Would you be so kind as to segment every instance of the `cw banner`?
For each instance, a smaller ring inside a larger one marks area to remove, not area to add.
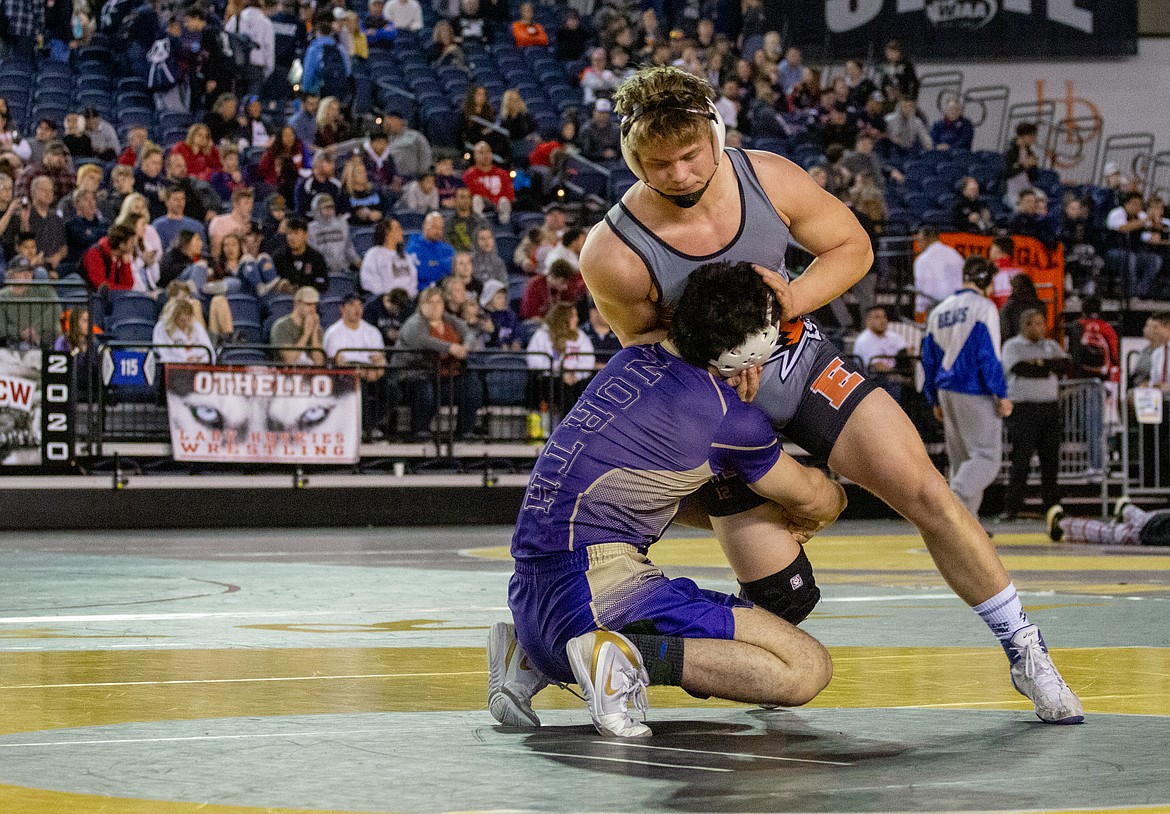
[[[1050,332],[1055,328],[1055,316],[1063,312],[1064,280],[1064,263],[1063,246],[1058,243],[1055,249],[1049,250],[1039,241],[1034,238],[1023,236],[1012,236],[1014,247],[1014,265],[1029,275],[1037,287],[1041,300],[1052,305],[1048,315]],[[942,242],[954,248],[964,257],[974,254],[988,256],[993,238],[989,236],[964,233],[944,233],[939,236]]]
[[[245,369],[212,366],[171,364],[166,366],[167,405],[174,460],[181,461],[320,464],[355,463],[359,457],[361,414],[360,394],[356,372],[307,368],[250,367]]]

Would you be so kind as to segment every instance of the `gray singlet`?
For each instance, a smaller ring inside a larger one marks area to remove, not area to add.
[[[776,270],[788,278],[784,258],[789,239],[789,228],[779,216],[759,181],[747,155],[740,149],[729,148],[724,151],[735,173],[740,199],[740,225],[735,237],[723,249],[704,256],[687,255],[670,246],[644,226],[620,201],[609,210],[605,219],[608,226],[646,265],[664,306],[673,306],[682,295],[688,275],[701,265],[711,262],[750,262]],[[819,342],[823,337],[809,320],[797,320],[782,327],[781,343],[765,366],[755,404],[765,411],[778,430],[792,418],[807,388],[807,383],[816,352],[803,352],[809,341]]]

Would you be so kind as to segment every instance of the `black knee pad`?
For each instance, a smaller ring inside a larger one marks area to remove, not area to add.
[[[820,592],[816,585],[811,564],[802,548],[797,558],[785,569],[768,577],[741,584],[740,597],[747,600],[795,625],[807,618],[820,600]]]

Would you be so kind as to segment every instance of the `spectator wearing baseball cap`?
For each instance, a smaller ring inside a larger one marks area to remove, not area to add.
[[[97,108],[91,105],[84,110],[85,130],[91,142],[95,155],[105,161],[114,161],[121,149],[120,141],[112,124],[104,120]]]
[[[612,103],[609,99],[601,98],[595,102],[592,116],[579,133],[577,143],[583,155],[590,160],[600,162],[614,161],[620,156],[620,128],[612,113]]]
[[[390,404],[390,395],[386,373],[385,341],[379,329],[363,319],[363,303],[360,296],[353,292],[341,300],[340,319],[326,329],[323,339],[324,354],[333,365],[344,367],[356,367],[361,384],[363,430],[368,433],[386,431],[384,424]]]
[[[333,198],[337,213],[342,216],[350,212],[348,197],[344,194],[339,182],[334,177],[336,165],[333,153],[327,150],[319,150],[314,154],[311,174],[297,185],[295,191],[295,211],[302,216],[309,213],[313,201],[318,194],[326,194]]]
[[[431,144],[422,133],[408,126],[406,119],[400,112],[391,110],[387,114],[384,123],[388,139],[389,149],[397,174],[407,179],[416,178],[432,165],[433,155]]]
[[[295,292],[292,312],[276,321],[271,328],[269,343],[276,347],[274,354],[276,361],[295,365],[312,365],[323,366],[325,362],[324,344],[318,305],[320,298],[319,292],[311,286],[302,286]]]
[[[308,225],[305,218],[294,216],[287,219],[286,238],[286,246],[276,251],[272,258],[277,274],[295,287],[300,288],[310,286],[323,293],[328,287],[328,267],[324,257],[315,249],[308,244]]]

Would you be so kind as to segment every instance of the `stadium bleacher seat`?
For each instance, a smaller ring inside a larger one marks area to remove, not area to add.
[[[112,340],[149,343],[152,338],[156,319],[127,318],[120,321],[109,320],[108,325],[108,332]]]
[[[351,239],[357,253],[362,256],[372,247],[374,230],[373,227],[358,227],[351,230]]]

